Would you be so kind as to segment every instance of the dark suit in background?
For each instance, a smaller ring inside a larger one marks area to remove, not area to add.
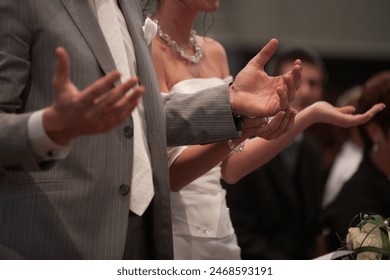
[[[315,238],[318,233],[318,217],[321,205],[323,172],[319,143],[309,135],[305,135],[301,140],[291,145],[265,165],[249,174],[234,185],[223,184],[227,192],[227,202],[242,254],[242,259],[306,259],[314,257]],[[292,165],[287,164],[290,160]]]
[[[331,251],[339,249],[341,246],[340,238],[343,240],[347,236],[349,227],[355,227],[361,221],[357,216],[365,214],[378,214],[385,218],[390,217],[390,181],[387,175],[382,172],[373,162],[368,155],[365,155],[357,170],[349,180],[345,182],[341,190],[334,200],[323,210],[321,220],[325,229],[328,234],[327,238],[329,250]]]

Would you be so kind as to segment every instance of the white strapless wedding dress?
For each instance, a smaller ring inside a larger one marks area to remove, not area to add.
[[[174,255],[174,259],[240,259],[240,251],[231,221],[228,209],[226,205],[225,192],[220,183],[221,174],[219,165],[184,187],[180,192],[171,192],[172,223],[173,231]],[[184,80],[176,84],[171,90],[169,94],[182,93],[192,93],[207,88],[229,83],[233,78],[229,77],[224,80],[217,78],[203,78]],[[187,146],[168,148],[169,165],[176,159]]]

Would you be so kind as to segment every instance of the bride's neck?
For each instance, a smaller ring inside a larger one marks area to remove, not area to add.
[[[177,6],[179,5],[171,5],[172,7],[165,6],[161,5],[162,6],[158,7],[152,18],[157,19],[161,29],[166,33],[181,46],[184,47],[188,46],[189,40],[191,36],[191,31],[196,18],[196,14],[188,12],[189,11],[185,12],[183,8],[181,10]]]

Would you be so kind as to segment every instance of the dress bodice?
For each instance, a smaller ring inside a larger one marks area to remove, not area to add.
[[[171,192],[171,199],[173,227],[173,235],[180,234],[204,237],[224,237],[234,232],[231,224],[229,215],[225,201],[225,190],[221,187],[220,180],[221,175],[220,166],[217,165],[202,176],[193,181],[178,192]],[[232,76],[225,79],[215,78],[202,78],[190,79],[181,81],[173,86],[168,94],[183,93],[190,94],[204,89],[229,83],[232,79]],[[168,148],[168,156],[170,166],[174,161],[188,146]]]

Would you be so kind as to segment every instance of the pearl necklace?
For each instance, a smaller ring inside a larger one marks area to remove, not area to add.
[[[170,37],[167,33],[163,32],[161,28],[156,19],[152,20],[156,23],[159,37],[164,40],[167,44],[183,58],[194,64],[197,64],[200,60],[203,55],[202,49],[201,48],[197,43],[195,35],[196,35],[196,33],[193,29],[191,32],[190,42],[192,46],[195,53],[194,55],[190,55],[186,54],[183,48],[182,48],[173,40]]]

